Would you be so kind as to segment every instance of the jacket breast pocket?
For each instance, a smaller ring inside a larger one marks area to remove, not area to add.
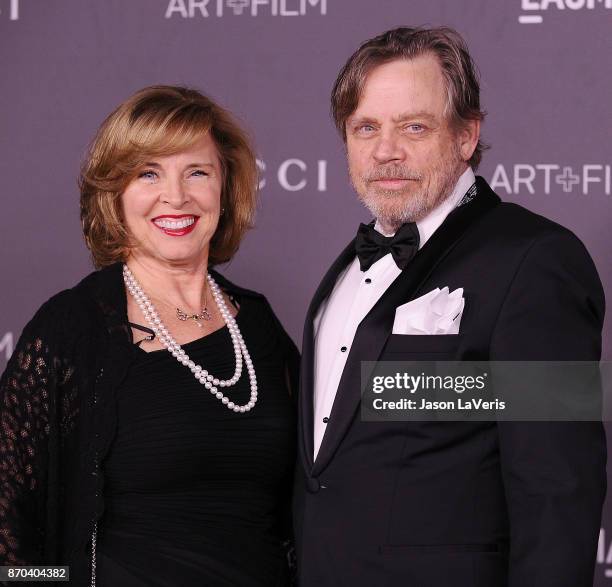
[[[445,357],[450,359],[454,358],[463,338],[462,334],[440,335],[411,335],[391,334],[388,340],[381,357],[382,360],[399,360],[405,357],[414,357],[415,360],[421,360],[436,359],[441,360]]]

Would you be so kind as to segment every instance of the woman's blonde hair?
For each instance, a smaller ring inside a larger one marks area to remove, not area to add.
[[[236,252],[246,230],[252,226],[256,202],[257,178],[256,159],[248,138],[229,112],[196,90],[177,86],[151,86],[136,92],[107,117],[97,132],[81,170],[79,181],[81,218],[84,236],[96,267],[101,268],[119,261],[125,261],[134,245],[124,221],[121,203],[121,194],[143,165],[151,158],[175,154],[191,146],[208,132],[216,146],[221,164],[223,177],[221,206],[224,210],[210,244],[209,265],[227,262]]]

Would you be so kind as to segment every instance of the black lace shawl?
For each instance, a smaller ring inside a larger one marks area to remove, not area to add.
[[[133,357],[131,333],[127,321],[127,304],[120,263],[116,264],[88,276],[75,287],[57,294],[44,304],[24,329],[0,382],[0,565],[41,564],[57,564],[70,565],[71,584],[84,584],[90,574],[92,531],[103,510],[103,477],[98,468],[114,437],[116,422],[114,391],[125,375]],[[298,350],[275,317],[286,360],[292,389],[297,389]],[[237,287],[218,274],[212,273],[220,286],[231,295],[259,297],[264,311],[273,312],[264,297],[259,294]]]

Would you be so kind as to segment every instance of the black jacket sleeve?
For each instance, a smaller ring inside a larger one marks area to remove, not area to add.
[[[606,441],[602,422],[500,422],[498,426],[502,469],[509,514],[510,534],[509,587],[522,587],[526,585],[553,585],[557,587],[592,587],[601,514],[606,490]],[[533,242],[523,258],[501,310],[491,341],[491,360],[510,361],[599,361],[601,353],[601,335],[604,313],[604,294],[594,264],[580,241],[570,231],[558,230]]]
[[[57,376],[53,353],[43,330],[36,318],[25,327],[0,381],[0,489],[0,562],[11,565],[32,564],[40,560],[43,546],[44,516],[39,504],[44,503],[46,467],[46,456],[48,448],[49,412],[49,401],[54,392]]]
[[[70,291],[65,291],[53,297],[41,307],[24,329],[0,380],[0,565],[40,564],[48,562],[49,553],[56,549],[55,529],[48,531],[48,522],[57,514],[48,504],[53,502],[57,489],[57,481],[49,463],[56,460],[60,431],[70,425],[69,418],[63,416],[61,389],[68,389],[74,376],[74,368],[63,354],[62,333],[72,328],[64,322],[72,305]],[[64,403],[72,405],[65,397]]]

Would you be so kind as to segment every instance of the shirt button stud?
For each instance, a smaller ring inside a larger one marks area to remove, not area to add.
[[[365,281],[366,284],[369,284],[373,281],[369,278],[366,278]]]
[[[345,352],[347,351],[347,347],[346,346],[342,346],[340,350],[342,351],[340,352]]]
[[[325,424],[329,422],[329,417],[324,417],[322,420]]]

